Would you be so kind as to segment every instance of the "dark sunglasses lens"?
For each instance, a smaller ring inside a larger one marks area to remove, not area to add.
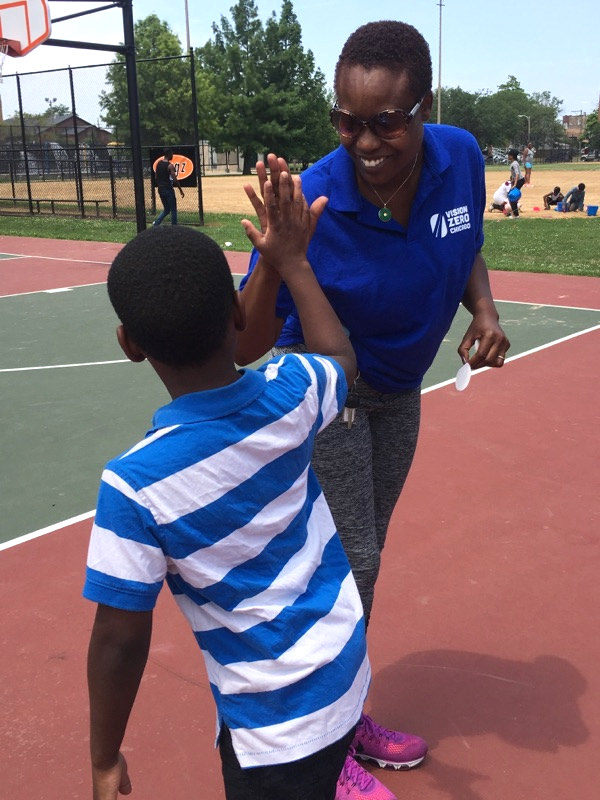
[[[359,120],[350,113],[334,109],[330,115],[331,123],[341,136],[352,137],[360,133],[363,126]]]
[[[378,136],[382,138],[393,138],[402,134],[407,130],[408,124],[407,116],[401,111],[387,111],[376,115],[372,119],[372,125]]]

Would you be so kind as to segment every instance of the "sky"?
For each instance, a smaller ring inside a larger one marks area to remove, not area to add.
[[[600,0],[580,0],[569,5],[555,0],[535,0],[507,5],[479,0],[380,0],[373,9],[363,0],[292,0],[295,13],[301,26],[304,50],[312,50],[316,63],[331,86],[337,56],[347,37],[364,22],[385,19],[399,19],[415,26],[429,43],[433,65],[433,87],[435,92],[440,76],[440,29],[441,33],[441,86],[459,87],[468,92],[494,91],[513,74],[527,94],[547,91],[562,102],[562,114],[589,113],[598,106],[600,91]],[[31,72],[61,67],[105,63],[113,59],[110,54],[89,50],[40,46],[23,58],[6,60],[3,74]],[[116,8],[53,25],[54,38],[109,43],[123,42],[122,12]],[[222,15],[229,19],[234,0],[187,0],[191,47],[203,46],[212,36],[212,22],[219,22]],[[134,21],[154,13],[167,22],[186,49],[186,0],[172,0],[164,6],[156,0],[133,0]],[[107,4],[49,0],[51,16],[55,18]],[[265,22],[274,10],[278,16],[282,0],[255,0],[261,20]],[[17,108],[8,86],[13,80],[0,85],[5,119]],[[79,108],[78,113],[94,122],[98,121],[98,109]],[[42,95],[39,108],[26,108],[31,112],[42,112],[46,106]]]

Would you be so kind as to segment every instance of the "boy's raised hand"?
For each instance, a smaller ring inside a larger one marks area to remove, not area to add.
[[[264,203],[250,185],[244,188],[259,218],[262,230],[260,231],[247,219],[242,220],[242,224],[250,241],[268,263],[276,269],[283,278],[285,271],[300,261],[306,261],[306,250],[319,218],[327,203],[327,197],[318,197],[309,208],[302,192],[301,179],[284,171],[278,173],[276,182],[269,180],[260,183],[264,198]]]

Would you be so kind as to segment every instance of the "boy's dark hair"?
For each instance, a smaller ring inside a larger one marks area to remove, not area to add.
[[[166,160],[171,160],[173,157],[174,153],[172,148],[165,148],[163,151],[163,156],[168,159]]]
[[[231,315],[235,292],[232,276],[223,251],[213,240],[201,233],[179,226],[146,230],[138,235],[117,254],[108,273],[107,286],[110,300],[127,333],[145,354],[171,366],[199,365],[215,352],[223,342]]]
[[[335,69],[334,86],[337,90],[340,69],[347,66],[361,66],[367,69],[382,67],[396,73],[406,72],[410,89],[417,102],[432,88],[432,68],[429,47],[426,41],[416,28],[404,22],[387,20],[368,23],[358,28],[348,39],[343,47]]]
[[[521,178],[517,180],[516,184],[516,188],[520,190],[525,183],[525,178]]]
[[[511,158],[516,159],[517,159],[519,154],[517,150],[513,148],[514,149],[509,149],[508,154]]]
[[[585,185],[584,183],[580,183],[579,185],[578,183],[578,189],[581,191],[585,190]]]

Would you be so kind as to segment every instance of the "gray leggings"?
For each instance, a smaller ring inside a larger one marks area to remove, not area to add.
[[[351,429],[338,417],[317,436],[312,463],[329,505],[352,569],[362,601],[366,622],[370,616],[376,582],[380,566],[380,555],[384,546],[389,522],[410,468],[416,447],[420,421],[421,389],[383,394],[371,388],[359,376],[354,390],[359,402]],[[273,354],[299,351],[298,347],[274,349]]]

